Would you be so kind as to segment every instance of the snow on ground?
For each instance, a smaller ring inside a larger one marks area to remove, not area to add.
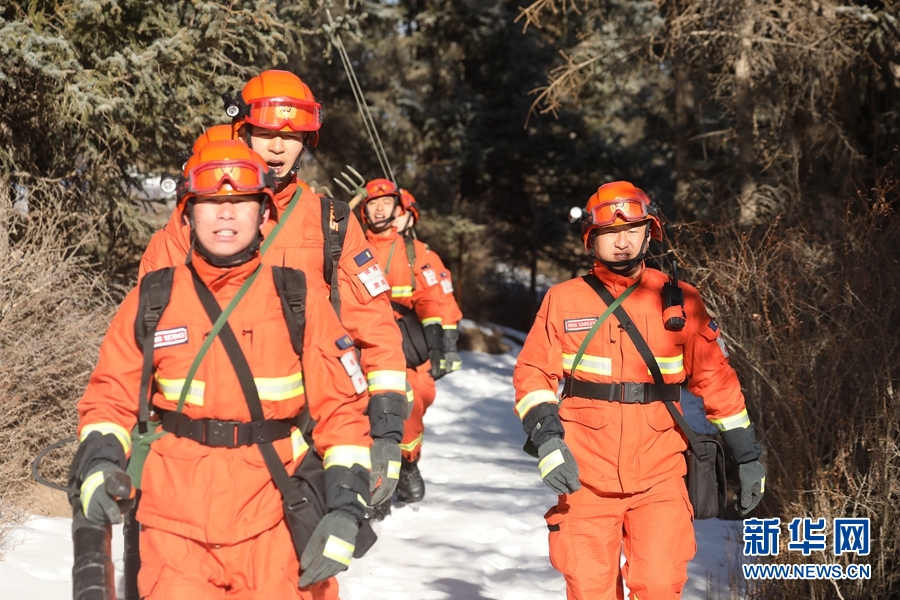
[[[547,531],[542,515],[556,501],[555,495],[540,482],[535,460],[521,452],[524,434],[514,413],[511,377],[515,355],[463,354],[465,370],[439,380],[437,400],[426,415],[426,433],[420,465],[428,489],[424,501],[411,505],[395,504],[392,515],[375,527],[380,540],[366,557],[353,562],[349,571],[339,576],[342,600],[565,600],[565,582],[549,563]],[[72,545],[69,519],[35,517],[11,533],[1,546],[6,558],[0,564],[0,598],[41,598],[45,600],[68,600],[71,596]],[[735,554],[740,531],[735,523],[713,520],[695,522],[699,552],[689,567],[689,580],[682,598],[707,599],[708,579],[724,588],[728,581],[727,557]],[[114,563],[121,570],[121,527],[114,532]],[[702,421],[702,412],[693,411]]]

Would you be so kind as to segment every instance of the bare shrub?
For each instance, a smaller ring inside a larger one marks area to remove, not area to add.
[[[898,198],[896,182],[887,181],[868,198],[855,202],[840,224],[817,234],[804,227],[783,228],[777,220],[764,230],[680,228],[678,244],[684,251],[675,251],[686,268],[688,280],[699,286],[711,311],[720,320],[754,420],[766,449],[767,489],[760,513],[780,517],[783,524],[796,517],[825,517],[829,527],[834,517],[870,517],[872,525],[872,551],[869,557],[833,556],[831,549],[806,557],[783,549],[776,560],[794,563],[813,561],[871,564],[871,581],[759,581],[748,590],[751,598],[889,598],[900,594],[900,529],[897,525],[900,488],[900,406],[896,397],[900,365],[900,294],[900,263],[900,218],[893,210]]]
[[[79,247],[67,245],[67,232],[73,231],[71,220],[61,208],[22,215],[7,212],[6,230],[12,234],[4,259],[0,261],[0,423],[0,487],[5,493],[0,502],[4,507],[13,504],[27,492],[30,463],[39,450],[60,439],[74,434],[77,421],[76,404],[86,385],[97,358],[98,348],[114,310],[114,304],[102,279],[94,274]],[[42,474],[49,479],[63,483],[75,444],[66,450],[55,452],[45,462]],[[0,529],[10,513],[0,508]]]

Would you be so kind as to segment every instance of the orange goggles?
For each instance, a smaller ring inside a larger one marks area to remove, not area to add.
[[[593,225],[604,227],[613,225],[619,219],[625,222],[629,223],[642,221],[650,218],[647,205],[639,199],[620,199],[622,198],[611,201],[595,205],[591,211],[591,221]]]
[[[254,101],[247,106],[244,120],[249,124],[263,128],[280,131],[286,129],[297,132],[303,132],[316,131],[320,128],[322,121],[321,105],[315,101],[303,100],[287,97],[280,97]]]
[[[183,183],[183,187],[180,196],[191,194],[200,196],[207,195],[215,195],[226,185],[230,186],[230,191],[242,193],[259,193],[275,187],[274,178],[270,172],[266,172],[260,165],[251,160],[229,160],[211,161],[200,165],[191,170]]]
[[[367,198],[372,199],[385,196],[393,196],[399,198],[400,195],[395,186],[389,182],[375,182],[377,183],[370,184],[366,186]]]

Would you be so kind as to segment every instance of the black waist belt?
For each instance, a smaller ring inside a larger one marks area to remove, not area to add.
[[[162,428],[178,437],[188,438],[206,446],[231,448],[271,442],[289,437],[295,420],[268,420],[246,422],[224,421],[209,419],[192,419],[181,413],[167,410],[162,416]]]
[[[624,382],[620,383],[593,383],[567,377],[563,389],[566,396],[631,404],[644,404],[660,401],[679,401],[681,389],[679,384],[657,384]]]

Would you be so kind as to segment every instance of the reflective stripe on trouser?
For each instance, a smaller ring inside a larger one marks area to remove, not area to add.
[[[401,443],[402,456],[409,461],[414,461],[419,458],[422,446],[421,441],[424,431],[423,417],[427,409],[434,401],[436,393],[434,382],[430,374],[430,360],[416,369],[407,369],[407,380],[413,389],[414,401],[411,415],[405,422],[404,433]]]
[[[283,520],[272,528],[238,544],[220,546],[209,545],[150,527],[142,527],[140,547],[142,565],[138,575],[138,585],[141,598],[148,600],[198,600],[234,598],[242,600],[272,598],[296,600],[339,600],[337,579],[332,578],[305,589],[297,589],[299,565],[288,530]]]
[[[655,600],[678,600],[687,579],[687,565],[696,553],[691,511],[683,479],[675,477],[660,482],[646,491],[633,494],[596,494],[586,486],[576,494],[560,497],[560,503],[545,514],[548,525],[556,530],[549,533],[550,557],[552,565],[566,577],[568,600],[612,600],[622,598],[619,577],[620,553],[624,545],[626,563],[620,570],[632,598]]]

